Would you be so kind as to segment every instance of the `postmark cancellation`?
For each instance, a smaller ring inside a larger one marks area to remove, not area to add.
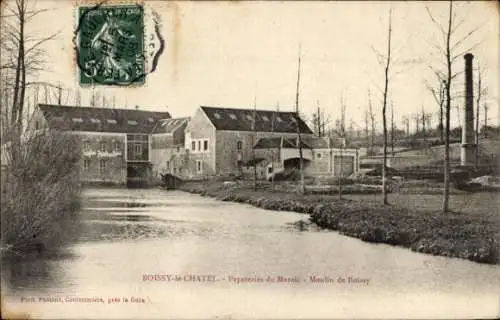
[[[98,85],[135,86],[144,84],[148,73],[152,72],[156,69],[159,56],[164,50],[165,42],[161,34],[161,25],[159,17],[154,11],[150,10],[140,3],[111,5],[99,4],[78,6],[76,13],[76,25],[74,40],[77,69],[80,86]]]

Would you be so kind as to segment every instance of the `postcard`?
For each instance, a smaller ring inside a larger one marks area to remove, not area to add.
[[[500,194],[499,7],[492,1],[387,2],[343,1],[285,1],[7,0],[1,3],[0,105],[1,179],[1,312],[4,319],[427,319],[499,318],[500,314]]]

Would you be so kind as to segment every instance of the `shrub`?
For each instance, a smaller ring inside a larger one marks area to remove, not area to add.
[[[1,223],[2,248],[11,252],[22,254],[35,250],[36,251],[56,249],[70,239],[78,222],[79,202],[81,187],[79,183],[79,164],[81,152],[81,147],[77,138],[67,134],[55,132],[40,134],[26,138],[23,142],[14,141],[4,148],[6,164],[2,170],[1,187]]]

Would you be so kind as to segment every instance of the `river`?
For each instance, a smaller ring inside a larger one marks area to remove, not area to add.
[[[415,253],[405,249],[379,244],[370,244],[329,231],[312,228],[301,230],[291,224],[308,216],[296,213],[268,211],[241,204],[222,202],[176,191],[117,189],[87,189],[84,194],[83,227],[78,241],[59,256],[26,259],[4,267],[2,292],[9,311],[26,313],[35,318],[127,318],[209,318],[213,317],[250,318],[382,318],[492,317],[500,314],[500,267]]]

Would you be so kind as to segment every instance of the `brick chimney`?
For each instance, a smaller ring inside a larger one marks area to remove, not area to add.
[[[475,165],[476,158],[475,155],[476,149],[475,140],[474,123],[473,78],[473,66],[472,62],[474,57],[471,53],[464,54],[465,64],[465,105],[463,118],[462,131],[461,158],[461,166],[468,166]]]

